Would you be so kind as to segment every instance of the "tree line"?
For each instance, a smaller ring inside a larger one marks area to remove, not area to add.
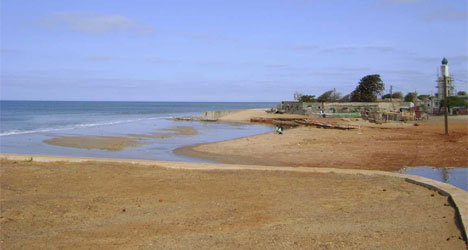
[[[376,102],[379,95],[382,99],[391,98],[403,100],[407,102],[413,102],[417,100],[425,101],[431,99],[432,97],[428,95],[418,95],[414,92],[410,92],[403,96],[403,93],[398,91],[391,94],[390,93],[383,95],[385,89],[385,85],[379,74],[369,75],[362,78],[354,91],[347,95],[342,95],[334,90],[327,91],[318,97],[314,95],[302,95],[299,99],[300,102]],[[454,96],[448,97],[448,107],[468,107],[468,104],[465,98],[459,97],[468,95],[464,90],[457,93],[458,96]]]

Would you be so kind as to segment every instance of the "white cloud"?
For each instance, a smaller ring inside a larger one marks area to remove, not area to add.
[[[324,54],[337,52],[340,53],[352,53],[358,51],[367,51],[386,52],[390,52],[395,51],[395,48],[387,46],[380,46],[371,45],[367,46],[342,46],[326,48],[321,50],[320,53],[326,53]]]
[[[79,12],[76,11],[72,12],[57,12],[43,19],[41,23],[51,28],[60,28],[81,33],[90,33],[95,34],[104,33],[127,32],[132,32],[145,34],[154,32],[154,28],[152,26],[143,24],[124,16],[118,15],[108,15],[89,12]]]

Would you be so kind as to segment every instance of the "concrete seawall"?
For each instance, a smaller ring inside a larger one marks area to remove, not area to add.
[[[201,120],[206,121],[217,121],[218,119],[219,118],[230,114],[240,111],[238,110],[220,110],[218,111],[208,111],[204,112],[202,118],[201,116]]]

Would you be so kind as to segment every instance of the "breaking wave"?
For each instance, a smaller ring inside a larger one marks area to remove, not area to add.
[[[145,120],[155,120],[173,118],[171,117],[154,117],[150,118],[142,118],[136,119],[122,120],[105,122],[97,123],[90,123],[78,124],[69,126],[50,128],[45,128],[30,130],[13,130],[2,132],[1,131],[0,136],[17,135],[23,134],[40,133],[55,131],[65,130],[69,130],[81,128],[92,127],[118,124],[135,122]]]

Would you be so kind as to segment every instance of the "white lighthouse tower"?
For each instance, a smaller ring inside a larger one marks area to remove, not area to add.
[[[444,92],[444,78],[446,79],[447,83],[447,89],[446,87],[447,92],[447,96],[453,96],[454,92],[453,81],[449,74],[448,61],[445,57],[444,57],[441,63],[442,63],[440,67],[441,71],[441,74],[438,79],[438,87],[437,85],[438,91],[438,99],[442,99],[444,95],[443,90]]]

